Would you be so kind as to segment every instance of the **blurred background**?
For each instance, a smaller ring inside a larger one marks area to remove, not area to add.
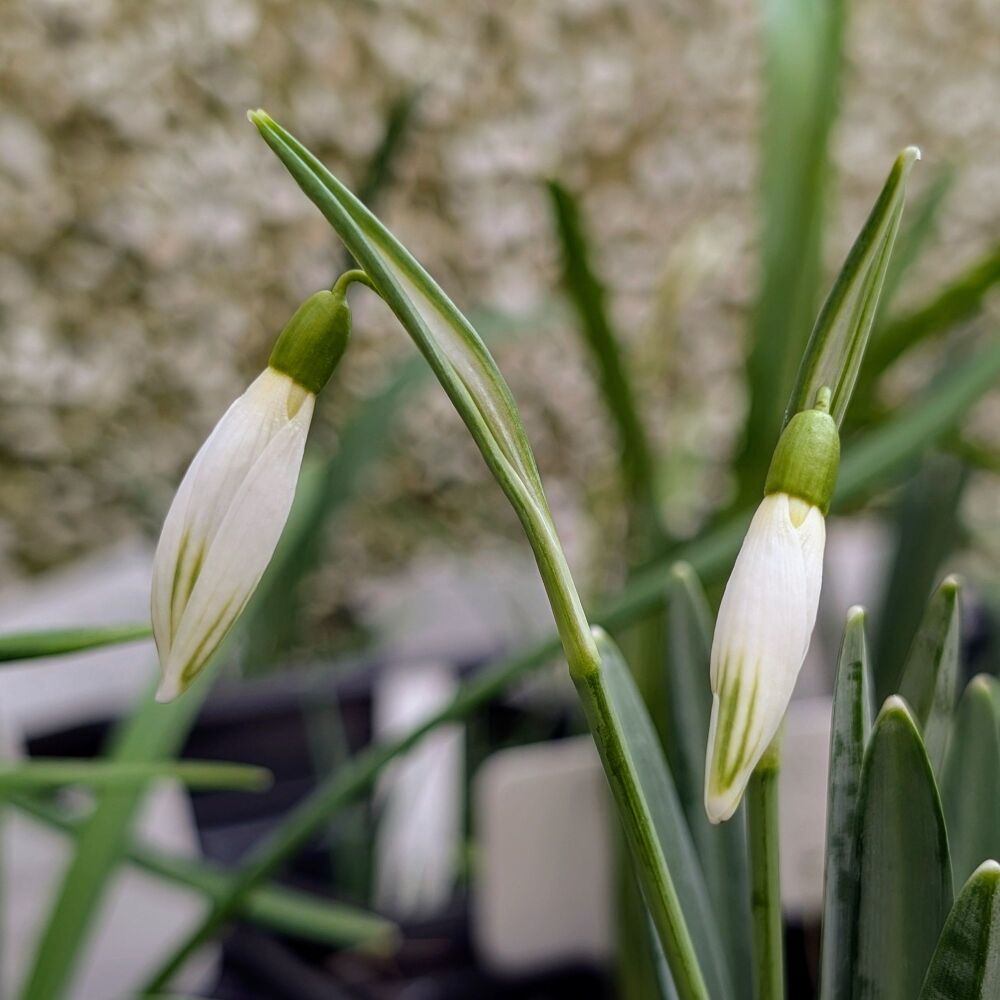
[[[176,485],[205,434],[265,362],[274,337],[300,301],[348,266],[339,241],[246,122],[245,109],[264,105],[367,201],[479,328],[517,397],[573,570],[588,602],[622,590],[631,568],[667,556],[755,498],[808,329],[897,152],[908,143],[922,147],[881,329],[880,377],[863,380],[851,430],[864,434],[968,362],[996,330],[1000,273],[1000,10],[986,0],[852,4],[843,32],[814,28],[837,5],[803,4],[684,0],[441,3],[298,0],[167,2],[5,0],[0,62],[0,619],[5,628],[143,620],[151,549]],[[195,798],[200,850],[227,863],[348,753],[441,705],[461,674],[550,632],[551,619],[519,526],[457,417],[387,308],[364,290],[353,291],[354,342],[319,406],[291,538],[185,751],[265,762],[289,779],[252,808],[239,796]],[[465,788],[495,751],[582,732],[561,672],[552,670],[519,699],[497,705],[442,741],[415,781],[440,773],[429,838],[453,849],[399,890],[428,845],[371,848],[371,831],[418,806],[368,803],[333,830],[297,876],[335,896],[420,925],[418,954],[377,967],[275,943],[293,969],[323,970],[351,996],[604,995],[610,931],[606,914],[522,962],[529,944],[508,936],[539,901],[501,899],[505,876],[528,849],[492,823],[523,806],[502,797],[522,774],[577,774],[598,815],[604,806],[584,743],[577,757],[514,762],[476,790]],[[946,570],[965,576],[970,649],[989,667],[999,554],[1000,393],[979,391],[936,447],[852,504],[852,518],[831,522],[830,578],[813,658],[803,680],[802,738],[824,778],[824,708],[845,611],[856,602],[872,607],[879,653],[898,670],[928,592]],[[68,690],[61,665],[8,681],[11,727],[32,752],[98,752],[107,727],[153,679],[153,655],[131,648]],[[648,457],[641,486],[630,478],[592,335],[595,323],[614,336]],[[805,851],[789,881],[808,938],[818,862]],[[308,986],[250,984],[231,969],[217,997],[309,997]],[[469,882],[489,885],[478,922],[469,920]],[[448,981],[437,966],[473,977],[421,993],[410,980]],[[252,968],[255,948],[236,937],[234,967]],[[893,637],[877,634],[880,613],[910,623]],[[83,997],[105,983],[90,965]],[[594,858],[608,853],[596,820]],[[725,570],[704,581],[715,598]],[[248,749],[246,732],[272,733]],[[570,891],[554,876],[552,898]]]

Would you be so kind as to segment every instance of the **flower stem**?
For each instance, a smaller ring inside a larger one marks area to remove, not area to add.
[[[756,1000],[783,1000],[785,993],[783,937],[779,864],[778,787],[780,765],[780,733],[764,754],[751,777],[746,796],[751,887],[754,958],[754,993]]]

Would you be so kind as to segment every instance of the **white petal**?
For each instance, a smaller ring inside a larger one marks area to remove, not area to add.
[[[748,531],[721,603],[710,657],[713,704],[706,767],[706,810],[713,823],[729,818],[737,807],[752,770],[775,735],[786,710],[813,631],[820,592],[826,521],[818,509],[776,493],[762,501]]]
[[[204,640],[212,652],[219,642],[206,635],[192,644],[194,622],[211,623],[212,606],[203,605],[212,585],[200,586],[209,568],[217,581],[220,556],[212,554],[224,532],[232,545],[234,511],[241,511],[244,522],[254,516],[246,506],[246,495],[251,486],[264,517],[280,517],[275,536],[260,571],[253,569],[262,542],[266,544],[270,531],[252,529],[252,537],[235,540],[237,564],[247,561],[247,577],[254,581],[229,624],[235,619],[266,566],[288,514],[315,399],[287,377],[268,368],[229,409],[199,451],[184,478],[165,521],[153,566],[152,611],[154,634],[165,677],[163,696],[182,683],[175,664],[186,666]],[[178,653],[177,645],[183,637],[185,645]]]

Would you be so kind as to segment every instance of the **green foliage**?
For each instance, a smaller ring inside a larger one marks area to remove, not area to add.
[[[875,722],[864,759],[857,811],[857,862],[859,893],[854,968],[854,1000],[912,1000],[919,990],[952,902],[952,877],[945,823],[933,774],[916,722],[903,700],[893,697],[886,702]]]
[[[1000,995],[1000,865],[990,860],[978,868],[963,889],[948,918],[919,996],[919,1000],[990,1000]]]
[[[862,609],[854,607],[849,614],[844,633],[834,691],[831,730],[822,933],[821,1000],[850,997],[853,976],[852,949],[855,941],[859,884],[856,833],[863,758],[872,728],[872,686],[865,633],[865,616]]]
[[[972,680],[966,688],[953,719],[946,763],[941,778],[942,798],[948,827],[956,888],[960,887],[983,861],[1000,858],[1000,684],[995,677],[980,675]]]
[[[0,663],[12,663],[23,660],[69,654],[116,644],[131,642],[151,638],[152,634],[150,627],[144,624],[135,624],[101,628],[53,629],[11,634],[0,636]]]
[[[70,759],[45,758],[37,760],[11,764],[0,764],[0,797],[16,792],[48,790],[70,785],[81,785],[96,788],[126,789],[146,784],[155,779],[172,778],[192,789],[227,789],[259,792],[270,786],[273,777],[267,769],[251,766],[203,761],[95,762]]]

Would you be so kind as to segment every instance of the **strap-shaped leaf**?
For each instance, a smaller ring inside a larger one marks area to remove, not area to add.
[[[712,638],[712,619],[708,602],[694,569],[687,562],[674,565],[667,591],[667,652],[666,675],[668,727],[665,742],[667,761],[700,860],[708,893],[713,905],[736,997],[751,996],[752,984],[746,973],[751,961],[749,886],[745,821],[742,805],[730,822],[714,825],[708,821],[704,806],[704,773],[712,695],[708,676]]]
[[[936,775],[941,773],[957,692],[960,649],[960,632],[959,581],[954,577],[948,577],[940,585],[930,601],[908,655],[898,690],[909,705],[923,734],[923,740]]]
[[[855,833],[863,757],[872,727],[871,684],[865,630],[865,612],[857,606],[849,612],[843,638],[834,692],[831,730],[822,942],[821,1000],[836,1000],[850,996],[852,985],[852,946],[857,918],[858,878]]]
[[[515,476],[522,490],[543,512],[547,509],[538,472],[511,392],[477,332],[429,274],[375,216],[311,152],[262,110],[250,114],[250,119],[308,197],[320,209],[425,356],[474,437],[488,463],[506,490],[515,485],[509,481]]]
[[[968,684],[955,714],[941,784],[942,797],[949,836],[955,885],[960,887],[983,860],[1000,858],[1000,681],[989,675],[979,675]]]
[[[995,1000],[1000,994],[1000,864],[992,859],[981,865],[965,885],[949,915],[918,1000]]]
[[[28,659],[68,654],[110,645],[147,639],[151,637],[151,630],[148,625],[136,624],[109,627],[58,629],[6,634],[0,637],[0,664]]]
[[[109,762],[69,759],[43,758],[12,764],[0,765],[0,796],[21,791],[42,791],[69,785],[82,785],[99,788],[133,788],[159,778],[171,778],[193,789],[234,789],[259,792],[271,785],[272,775],[267,769],[254,766],[206,761],[183,761]]]
[[[916,147],[909,147],[900,153],[865,224],[851,249],[815,324],[786,413],[786,423],[796,412],[814,405],[819,388],[830,387],[832,394],[830,411],[838,425],[843,421],[858,374],[878,307],[879,299],[903,210],[907,175],[920,154]]]
[[[615,800],[648,907],[680,997],[726,997],[733,996],[716,923],[695,850],[657,737],[629,670],[613,641],[600,629],[593,630],[601,660],[601,669],[576,682]],[[697,955],[698,963],[690,964],[692,954]]]
[[[859,890],[853,1000],[910,1000],[917,995],[952,902],[952,878],[944,819],[933,773],[916,724],[905,703],[898,696],[888,699],[876,720],[864,759],[858,808],[857,859]]]

